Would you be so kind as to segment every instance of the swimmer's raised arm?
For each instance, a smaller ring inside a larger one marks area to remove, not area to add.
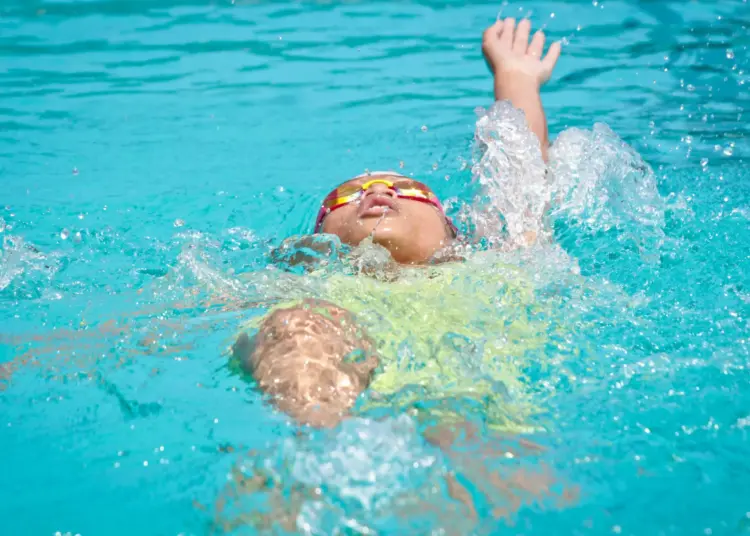
[[[561,52],[560,42],[555,42],[549,47],[547,54],[543,57],[545,38],[543,31],[537,31],[529,43],[531,23],[526,18],[517,24],[513,17],[504,20],[499,20],[484,32],[482,46],[483,54],[494,77],[494,90],[495,100],[509,100],[513,106],[524,111],[530,128],[539,139],[543,158],[547,160],[547,150],[549,145],[547,123],[540,96],[540,89],[549,79]]]

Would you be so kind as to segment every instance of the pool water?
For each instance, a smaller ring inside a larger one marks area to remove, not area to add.
[[[750,534],[750,328],[750,172],[748,135],[750,8],[746,1],[547,1],[497,5],[458,1],[294,2],[163,0],[40,1],[5,0],[0,7],[0,125],[0,461],[0,534],[249,534],[287,531],[314,534]],[[240,328],[308,280],[274,265],[272,251],[288,236],[309,233],[319,200],[334,183],[369,169],[397,169],[430,182],[465,228],[492,220],[492,192],[504,185],[483,165],[473,139],[491,102],[491,82],[479,50],[481,30],[502,15],[527,16],[566,46],[553,80],[543,91],[561,186],[549,217],[555,236],[545,248],[502,258],[534,280],[534,300],[515,306],[549,327],[548,342],[519,354],[527,396],[534,401],[533,433],[487,430],[480,415],[466,415],[479,431],[451,457],[424,439],[416,421],[400,409],[351,419],[335,430],[298,438],[294,425],[266,405],[251,383],[228,367],[227,349]],[[476,499],[474,519],[445,491],[445,477],[453,473]]]

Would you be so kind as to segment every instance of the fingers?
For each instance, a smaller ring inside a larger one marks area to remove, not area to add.
[[[547,79],[550,76],[560,56],[561,50],[561,44],[559,41],[554,43],[550,46],[548,51],[546,55],[542,61],[542,65],[546,73]]]
[[[528,48],[528,53],[533,56],[541,58],[544,49],[545,37],[544,33],[540,30],[535,33],[533,38]]]
[[[499,40],[501,44],[510,49],[513,45],[513,41],[515,24],[515,18],[506,18],[503,23],[502,33]]]
[[[529,34],[530,34],[531,22],[527,19],[523,19],[518,25],[515,32],[513,47],[514,52],[522,54],[526,54],[528,46]]]
[[[504,22],[501,20],[499,20],[485,30],[483,34],[483,42],[488,43],[494,40],[499,37],[502,31]]]

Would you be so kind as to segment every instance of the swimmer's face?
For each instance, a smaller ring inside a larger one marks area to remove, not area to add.
[[[396,191],[384,183],[374,182],[354,201],[333,210],[324,217],[321,232],[337,235],[346,244],[357,245],[372,234],[374,242],[386,248],[397,262],[407,264],[415,264],[427,262],[435,253],[452,241],[454,235],[441,209],[429,202],[399,197]],[[406,189],[415,185],[413,180],[395,175],[378,175],[354,179],[343,184],[338,188],[342,190],[349,186],[360,186],[374,179],[381,179],[392,182],[396,189],[400,188]]]

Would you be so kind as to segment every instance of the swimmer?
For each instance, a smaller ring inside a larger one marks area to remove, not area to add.
[[[262,320],[253,339],[241,334],[234,346],[234,353],[244,370],[251,374],[276,406],[299,423],[316,427],[333,427],[345,417],[362,393],[371,385],[375,371],[382,365],[383,353],[347,304],[325,299],[306,299],[286,307],[279,307]],[[367,239],[387,250],[394,261],[405,267],[433,264],[457,239],[457,231],[435,193],[425,183],[391,172],[376,172],[353,178],[338,186],[323,199],[314,226],[314,232],[335,235],[345,244],[357,246]],[[546,162],[549,145],[547,125],[539,90],[550,78],[561,51],[560,43],[553,43],[544,54],[545,34],[539,30],[530,38],[531,23],[507,18],[492,25],[483,33],[482,52],[494,79],[495,101],[507,101],[524,113],[529,128],[537,138],[542,157]],[[446,326],[462,323],[460,318],[450,318],[449,312],[441,317],[432,316],[427,327],[424,314],[419,318],[394,318],[392,325],[409,325],[413,331],[436,330],[444,317]],[[528,244],[535,241],[535,232],[525,233]],[[445,288],[438,287],[429,293],[439,297]],[[384,314],[393,316],[398,313],[389,309]],[[452,278],[445,277],[446,286]]]

